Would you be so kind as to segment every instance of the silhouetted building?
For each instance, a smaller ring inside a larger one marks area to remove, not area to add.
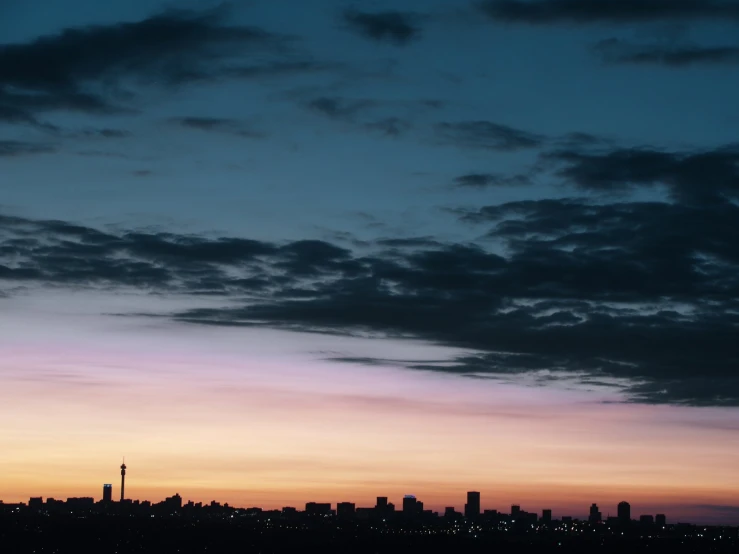
[[[375,508],[376,512],[384,513],[388,511],[388,498],[386,497],[377,497]]]
[[[542,512],[541,522],[544,524],[551,524],[552,520],[552,510],[550,509],[544,509]]]
[[[346,518],[353,517],[355,513],[355,508],[356,508],[354,503],[346,502],[342,502],[337,504],[337,516]]]
[[[511,508],[511,519],[515,519],[520,515],[521,509],[519,505],[512,505]]]
[[[182,505],[182,497],[178,494],[176,494],[171,497],[167,497],[164,502],[164,506],[168,509],[172,511],[177,511],[181,509]],[[215,500],[211,505],[213,507]]]
[[[618,521],[625,524],[630,523],[631,519],[631,508],[629,502],[623,501],[618,504],[617,509],[617,513]]]
[[[471,519],[479,517],[480,513],[480,492],[472,491],[467,493],[467,502],[465,505],[465,517]]]
[[[641,515],[639,520],[641,524],[646,525],[653,525],[654,523],[654,517],[651,515]]]
[[[32,497],[29,499],[28,506],[29,508],[35,510],[39,510],[43,508],[43,497]]]
[[[364,521],[372,519],[377,517],[378,511],[376,507],[368,508],[359,507],[355,509],[355,516],[359,519]]]
[[[664,527],[666,526],[666,518],[665,514],[657,514],[655,517],[655,523],[657,526]]]
[[[126,470],[127,468],[124,461],[120,467],[121,471],[121,490],[120,501],[123,502],[125,498],[125,482]]]
[[[103,502],[108,503],[112,502],[112,484],[104,484],[103,487],[103,496],[102,498]]]
[[[598,508],[597,504],[593,503],[590,508],[589,521],[591,523],[600,523],[602,520],[602,515]]]
[[[416,497],[411,494],[406,494],[403,498],[403,513],[406,515],[415,515],[418,511],[418,502],[416,499]]]
[[[95,503],[94,498],[88,497],[75,497],[71,498],[67,498],[65,506],[73,510],[91,510],[94,506]]]
[[[462,515],[460,513],[456,511],[454,507],[446,507],[444,513],[444,517],[454,519],[460,518],[458,517]]]
[[[331,503],[322,503],[310,502],[305,505],[305,512],[310,515],[331,515]]]

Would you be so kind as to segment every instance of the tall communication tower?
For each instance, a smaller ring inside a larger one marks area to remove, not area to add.
[[[121,495],[120,499],[123,503],[125,496],[124,497],[125,492],[125,482],[126,468],[125,459],[124,457],[122,465],[120,466],[121,472]]]

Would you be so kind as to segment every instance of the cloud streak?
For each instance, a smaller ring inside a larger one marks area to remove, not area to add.
[[[537,148],[543,146],[547,140],[544,136],[490,121],[480,120],[476,121],[446,122],[439,123],[434,127],[437,140],[442,144],[458,146],[463,148],[504,151],[511,151]]]
[[[420,29],[417,24],[418,16],[413,14],[394,11],[372,12],[367,12],[352,10],[347,10],[342,14],[342,19],[353,31],[367,39],[380,42],[390,42],[402,46],[420,38]]]
[[[491,19],[504,22],[534,24],[572,23],[576,24],[613,23],[621,24],[630,23],[704,19],[722,20],[727,19],[739,20],[739,3],[734,0],[488,0],[480,3],[480,9]]]
[[[53,153],[56,149],[55,147],[49,144],[33,143],[21,141],[5,140],[0,140],[0,158],[7,157],[14,157],[26,155]]]
[[[452,185],[457,188],[480,189],[502,187],[512,187],[527,186],[532,184],[531,178],[526,175],[517,175],[509,176],[491,173],[468,173],[455,178]]]
[[[595,44],[593,51],[606,63],[616,64],[655,65],[678,68],[699,65],[707,66],[716,65],[734,65],[739,64],[739,46],[719,46],[713,47],[689,45],[647,45],[633,44],[616,39],[608,39]]]
[[[258,139],[266,137],[265,133],[251,127],[247,124],[236,119],[230,118],[203,117],[195,116],[187,116],[172,119],[171,121],[176,124],[186,128],[209,132],[219,132],[238,136],[246,138]]]

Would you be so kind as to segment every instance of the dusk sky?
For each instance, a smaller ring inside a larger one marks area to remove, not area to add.
[[[15,502],[34,497],[100,496],[103,482],[118,485],[121,458],[128,464],[126,496],[157,501],[178,491],[184,499],[264,508],[347,501],[370,507],[379,494],[398,504],[403,494],[414,494],[433,510],[463,506],[466,490],[480,490],[483,508],[508,511],[512,504],[581,518],[595,501],[606,516],[627,499],[634,514],[664,512],[669,520],[739,524],[739,0],[236,0],[230,3],[187,0],[0,0],[0,420],[0,500]]]

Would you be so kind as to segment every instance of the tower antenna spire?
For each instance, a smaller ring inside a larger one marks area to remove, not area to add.
[[[125,457],[124,455],[122,465],[120,466],[121,472],[121,492],[120,501],[123,502],[125,498],[125,480],[126,470],[127,468],[125,462]]]

